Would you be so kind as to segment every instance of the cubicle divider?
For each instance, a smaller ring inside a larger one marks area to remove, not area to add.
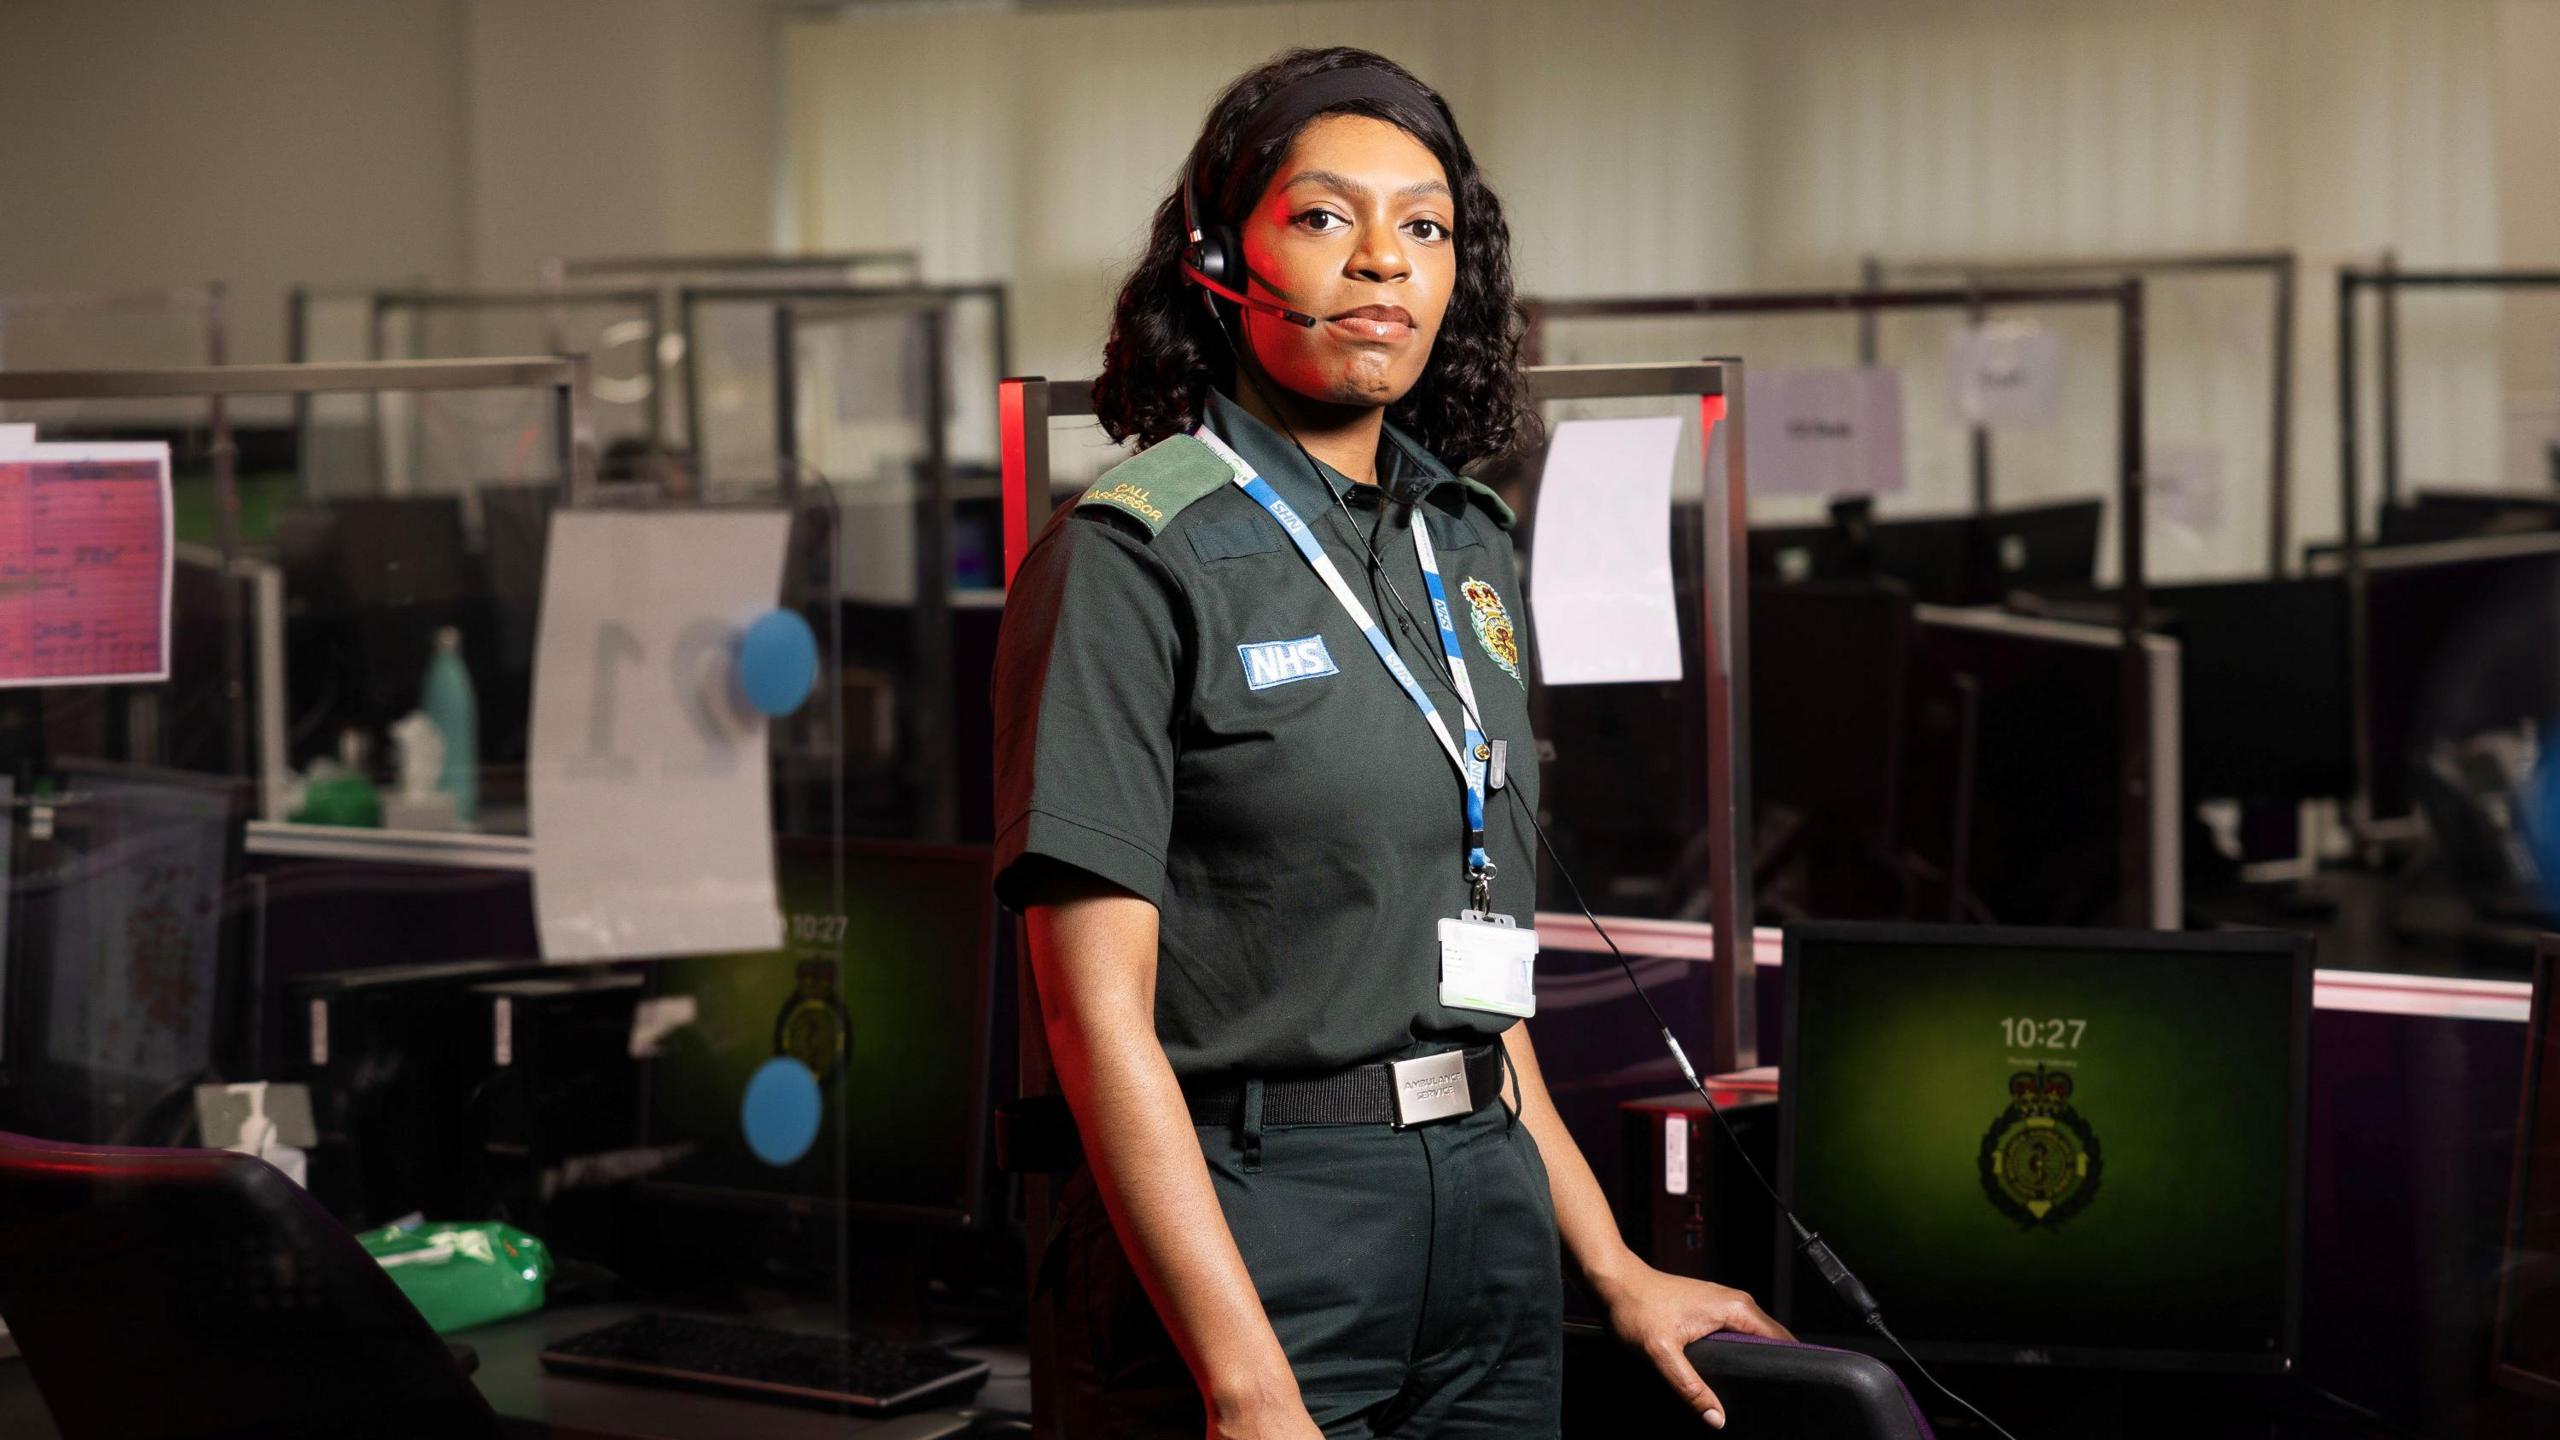
[[[762,253],[680,253],[642,256],[554,257],[543,263],[541,285],[554,292],[579,286],[648,287],[658,295],[661,312],[672,320],[679,315],[683,289],[784,289],[901,288],[923,284],[921,253],[910,248],[796,254]],[[680,335],[654,351],[655,395],[661,400],[655,434],[678,448],[699,448],[686,404],[691,351]]]
[[[155,290],[67,291],[0,295],[0,374],[14,365],[9,332],[14,316],[62,316],[85,320],[108,315],[161,313],[185,317],[201,315],[201,363],[219,367],[227,361],[226,287],[216,281],[202,286]],[[241,564],[236,452],[224,393],[205,396],[210,457],[215,471],[215,534],[224,573],[233,573]],[[234,774],[248,774],[253,761],[245,729],[244,696],[250,683],[242,637],[251,622],[234,584],[223,587],[225,649],[223,660],[226,691],[233,697],[228,757]],[[170,397],[115,395],[77,398],[111,399],[150,399]],[[0,419],[11,418],[5,398],[0,397]],[[62,369],[59,356],[46,369]]]
[[[1534,356],[1545,325],[1553,320],[1834,314],[1859,320],[1890,313],[1952,311],[1975,316],[2027,306],[2090,306],[2111,309],[2117,324],[2117,452],[2115,470],[2120,588],[2117,629],[2122,652],[2120,712],[2124,744],[2117,782],[2122,796],[2121,901],[2126,925],[2145,927],[2155,924],[2153,754],[2152,702],[2144,642],[2150,622],[2144,575],[2144,283],[2136,276],[2108,284],[1820,291],[1752,291],[1683,295],[1531,299],[1528,347]],[[1978,447],[1975,456],[1975,504],[1986,510],[1991,501],[1988,453]]]
[[[1862,263],[1862,286],[1875,291],[1897,282],[1960,282],[1968,286],[2085,282],[2134,277],[2171,277],[2217,274],[2263,274],[2269,283],[2271,308],[2268,446],[2266,473],[2267,575],[2280,579],[2290,569],[2291,437],[2297,255],[2290,249],[2260,252],[2147,253],[2034,257],[1957,257],[1904,259],[1870,256]],[[1860,323],[1860,363],[1877,363],[1876,331],[1871,316]],[[1988,465],[1988,439],[1977,426],[1977,451]],[[2149,349],[2157,356],[2159,326],[2146,324],[2153,338]]]
[[[454,290],[411,284],[375,287],[295,287],[288,295],[286,326],[288,363],[384,362],[475,358],[527,353],[583,355],[588,365],[590,431],[601,446],[626,437],[644,442],[652,452],[662,448],[660,383],[655,358],[668,328],[662,298],[653,290]],[[430,488],[408,478],[425,445],[413,433],[408,451],[394,445],[399,421],[427,422],[430,402],[399,391],[366,391],[359,429],[364,453],[352,466],[362,477],[398,477],[392,488]],[[301,497],[308,501],[345,488],[343,467],[333,465],[314,407],[323,397],[306,392],[292,397]],[[332,306],[348,311],[339,328],[360,327],[360,337],[349,337],[358,354],[318,356],[323,344],[324,310]],[[480,457],[462,456],[458,483],[474,486],[496,478]],[[603,356],[622,348],[638,358],[628,376],[604,376]],[[513,325],[512,331],[496,339],[479,333],[483,325]],[[435,333],[441,327],[462,327],[459,334]]]
[[[678,293],[677,325],[684,349],[683,396],[696,467],[707,492],[732,473],[773,474],[783,446],[804,442],[797,416],[786,416],[774,400],[793,391],[786,371],[799,367],[783,347],[783,314],[841,321],[938,309],[947,454],[956,462],[994,468],[994,416],[976,409],[980,386],[1003,376],[1009,353],[1009,304],[1005,286],[994,283],[895,287],[686,287]],[[721,361],[714,333],[725,327],[733,334],[739,375],[714,374]],[[952,318],[968,310],[982,310],[985,319],[975,329]],[[881,356],[891,369],[908,357]],[[779,433],[787,418],[794,429],[790,437]]]
[[[585,360],[572,357],[302,365],[216,366],[155,370],[0,372],[0,404],[186,397],[289,396],[533,389],[549,393],[563,497],[576,500],[593,490],[593,436],[588,421]],[[247,616],[237,613],[237,587],[226,586],[224,681],[232,776],[257,780],[269,818],[281,819],[283,732],[287,719],[281,667],[262,656],[255,696],[252,692]],[[226,520],[222,561],[227,571],[238,565],[236,457],[222,410],[216,409],[213,453],[216,501]]]
[[[2400,352],[2400,298],[2404,291],[2458,292],[2560,291],[2560,269],[2403,269],[2389,253],[2372,266],[2342,266],[2337,275],[2337,382],[2341,541],[2334,564],[2345,575],[2349,593],[2354,744],[2360,783],[2351,819],[2359,837],[2372,842],[2406,837],[2410,828],[2396,817],[2376,814],[2377,775],[2374,652],[2375,640],[2370,571],[2375,563],[2365,533],[2365,497],[2362,446],[2362,298],[2369,290],[2378,302],[2376,346],[2380,499],[2386,513],[2402,499],[2402,394]],[[2519,536],[2440,548],[2446,551],[2531,551],[2544,547],[2540,537]],[[2423,562],[2428,556],[2416,549],[2394,559],[2395,565]]]

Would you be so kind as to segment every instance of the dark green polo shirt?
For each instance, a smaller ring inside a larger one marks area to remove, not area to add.
[[[1044,864],[1073,865],[1155,903],[1161,916],[1156,1031],[1178,1075],[1288,1075],[1484,1041],[1511,1021],[1439,1005],[1437,922],[1467,907],[1463,782],[1412,703],[1270,514],[1232,483],[1228,467],[1195,438],[1177,436],[1111,471],[1038,537],[1008,595],[994,678],[999,894],[1017,907],[1034,897]],[[1388,479],[1419,472],[1434,480],[1413,521],[1428,525],[1487,736],[1509,741],[1509,785],[1535,810],[1537,777],[1525,692],[1528,637],[1505,506],[1390,427],[1379,458]],[[1378,555],[1413,613],[1400,623],[1388,588],[1369,574],[1364,547],[1293,444],[1220,395],[1212,397],[1209,425],[1307,521],[1459,736],[1463,727],[1412,542],[1365,486],[1351,502],[1362,536],[1379,520]],[[1534,836],[1512,798],[1488,796],[1486,844],[1499,872],[1493,906],[1528,922],[1535,908]]]

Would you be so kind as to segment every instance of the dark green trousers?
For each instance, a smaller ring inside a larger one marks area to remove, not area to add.
[[[1221,1206],[1313,1417],[1329,1437],[1494,1437],[1541,1440],[1559,1433],[1562,1288],[1558,1239],[1545,1168],[1531,1135],[1499,1102],[1470,1117],[1400,1132],[1384,1125],[1272,1128],[1257,1136],[1205,1127],[1198,1134]],[[1133,1273],[1086,1168],[1066,1183],[1033,1300],[1057,1341],[1059,1435],[1071,1440],[1202,1436],[1207,1421],[1196,1385]]]

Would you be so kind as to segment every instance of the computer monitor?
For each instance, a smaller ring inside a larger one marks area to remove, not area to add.
[[[2364,762],[2370,819],[2387,822],[2409,817],[2414,807],[2410,771],[2434,742],[2468,740],[2494,731],[2543,730],[2560,716],[2560,536],[2529,536],[2372,552],[2366,559],[2365,700],[2369,715]]]
[[[1975,580],[1978,519],[1970,515],[1909,518],[1877,522],[1869,532],[1868,541],[1874,575],[1900,581],[1923,604],[1958,605],[1974,603],[1983,597]]]
[[[2085,587],[2094,581],[2100,536],[2106,512],[2105,501],[2092,499],[1998,509],[1980,517],[1975,598],[1994,603],[2013,589]]]
[[[2560,1402],[2560,1032],[2553,1027],[2555,999],[2560,999],[2560,935],[2544,934],[2537,943],[2508,1218],[2493,1329],[2492,1379],[2503,1387]]]
[[[644,1144],[678,1157],[649,1182],[652,1193],[675,1200],[940,1226],[973,1227],[984,1217],[994,922],[990,852],[977,848],[786,838],[779,841],[778,878],[786,921],[786,948],[769,952],[658,961],[650,1012],[669,1024],[644,1077]],[[815,1114],[789,1112],[814,1094]]]
[[[2149,591],[2154,624],[2179,640],[2185,790],[2188,797],[2275,804],[2350,794],[2354,786],[2349,666],[2348,589],[2340,576],[2313,577],[2157,587]]]
[[[1825,923],[1788,927],[1778,1183],[1789,1204],[1866,1284],[1897,1334],[1924,1359],[2276,1374],[2299,1354],[2306,1087],[2312,971],[2309,937],[2280,932],[2094,932]],[[1803,1265],[1781,1266],[1778,1316],[1805,1340],[1863,1348],[1874,1341]]]
[[[2480,490],[2420,489],[2412,500],[2384,507],[2378,519],[2379,545],[2392,546],[2441,543],[2466,539],[2560,530],[2560,496]]]
[[[2112,628],[2005,615],[1996,611],[1921,608],[1913,677],[1917,721],[1906,768],[1910,781],[1904,829],[1909,845],[1954,887],[1950,905],[1924,888],[1922,914],[2003,924],[2113,926],[2124,922],[2126,806],[2148,805],[2150,851],[2140,857],[2151,891],[2150,924],[2176,926],[2182,915],[2177,644],[2163,637],[2148,637],[2144,647],[2150,695],[2151,768],[2146,796],[2138,800],[2124,793],[2124,650]]]
[[[6,969],[7,1082],[0,1090],[0,1127],[57,1140],[126,1144],[179,1144],[193,1123],[192,1086],[242,1064],[235,1051],[249,999],[237,962],[230,883],[239,869],[246,786],[218,778],[104,762],[66,761],[50,807],[49,836],[29,834],[9,884],[18,924],[9,927],[15,962]]]
[[[1827,524],[1749,527],[1746,537],[1748,574],[1753,581],[1787,584],[1839,579],[1850,569],[1840,528]]]

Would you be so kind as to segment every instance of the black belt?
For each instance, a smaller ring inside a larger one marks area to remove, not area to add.
[[[1263,1080],[1260,1121],[1263,1126],[1395,1124],[1399,1122],[1397,1062],[1371,1062],[1320,1076]],[[1467,1102],[1464,1109],[1433,1117],[1453,1118],[1478,1111],[1500,1099],[1507,1065],[1499,1042],[1464,1052],[1463,1063]],[[1191,1116],[1196,1126],[1235,1127],[1244,1121],[1245,1085],[1232,1079],[1184,1086]],[[1410,1073],[1414,1062],[1405,1062],[1408,1092],[1419,1081]]]

